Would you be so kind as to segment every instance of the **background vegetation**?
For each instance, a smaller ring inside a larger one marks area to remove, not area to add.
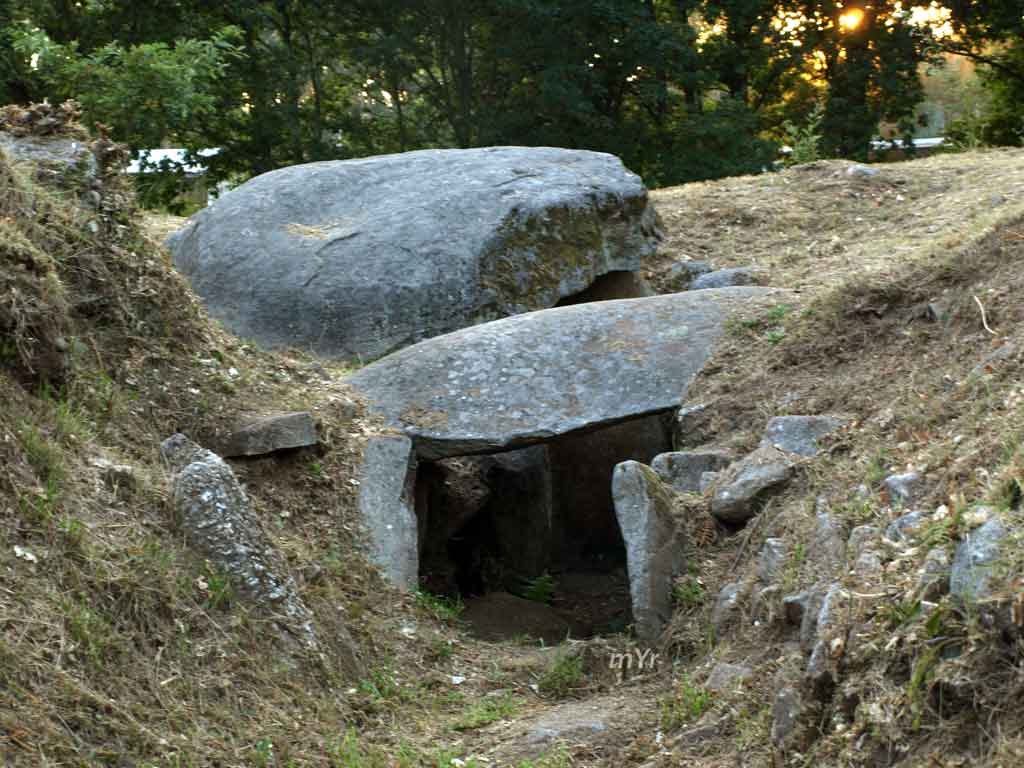
[[[864,157],[881,121],[908,135],[922,94],[921,65],[938,65],[949,51],[977,61],[989,97],[953,131],[965,142],[1020,144],[1024,135],[1024,25],[1017,0],[980,3],[958,0],[916,6],[894,0],[862,5],[826,0],[356,0],[229,0],[217,4],[185,0],[0,0],[0,103],[76,99],[84,105],[87,122],[109,124],[113,138],[136,147],[221,147],[208,181],[245,177],[294,163],[436,147],[502,145],[552,145],[614,152],[654,187],[757,171],[775,159],[777,144],[803,129],[824,156]]]

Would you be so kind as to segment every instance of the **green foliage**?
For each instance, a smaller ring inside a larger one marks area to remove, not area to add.
[[[522,594],[524,598],[531,601],[549,604],[553,599],[556,587],[556,581],[550,574],[546,573],[531,580]]]
[[[824,111],[819,105],[808,117],[804,123],[798,126],[791,121],[784,122],[785,139],[787,144],[792,149],[787,159],[787,164],[802,164],[816,161],[822,158],[821,144],[823,136],[822,129],[822,123],[824,119]]]
[[[702,687],[694,685],[688,676],[683,675],[679,680],[672,695],[660,698],[659,702],[661,727],[665,730],[674,730],[697,719],[709,709],[712,703],[711,693]]]
[[[558,655],[549,667],[540,677],[537,683],[538,689],[542,694],[556,698],[565,698],[582,685],[584,674],[583,659],[580,655],[568,652],[563,652]]]
[[[219,147],[223,152],[209,162],[209,181],[243,178],[294,163],[444,146],[545,145],[615,152],[652,187],[759,171],[772,166],[776,147],[769,137],[784,136],[794,148],[793,162],[806,162],[822,155],[863,156],[882,119],[906,131],[922,93],[918,66],[955,45],[913,25],[888,2],[870,6],[864,23],[853,30],[839,27],[840,4],[802,3],[781,7],[817,20],[792,28],[772,24],[779,5],[761,0],[699,0],[689,3],[624,0],[485,0],[471,4],[440,0],[357,0],[339,5],[310,0],[216,4],[195,2],[81,3],[72,14],[57,0],[8,0],[0,5],[0,87],[7,98],[21,101],[78,97],[90,118],[112,125],[114,137],[142,146]],[[1001,0],[994,4],[953,4],[962,33],[954,44],[982,61],[989,42],[1013,43],[1020,35],[1021,17]],[[983,131],[985,141],[1020,141],[1019,42],[992,67],[993,112]],[[170,167],[144,179],[146,199],[170,203],[182,177]]]
[[[48,94],[56,101],[74,97],[83,107],[87,123],[104,122],[113,127],[113,137],[134,147],[157,147],[167,140],[184,140],[193,135],[194,127],[217,115],[216,85],[224,73],[229,59],[238,53],[233,41],[237,31],[228,28],[208,40],[182,39],[173,43],[155,42],[124,47],[114,41],[88,52],[83,52],[78,42],[57,43],[43,29],[21,24],[12,29],[14,51],[35,62],[34,75],[45,87]]]
[[[684,611],[689,611],[704,604],[707,597],[707,591],[698,577],[693,575],[688,575],[677,580],[673,588],[673,598],[677,606]]]
[[[519,703],[515,698],[509,695],[486,697],[471,705],[452,727],[457,731],[472,730],[483,727],[499,720],[510,718],[518,711]]]
[[[421,590],[415,593],[415,598],[418,605],[439,620],[449,622],[457,621],[465,607],[460,597],[450,597],[434,594]]]

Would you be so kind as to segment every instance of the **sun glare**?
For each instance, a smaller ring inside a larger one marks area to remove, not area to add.
[[[857,29],[863,23],[865,16],[864,11],[859,8],[851,8],[839,16],[839,26],[841,31],[846,32],[850,32]]]

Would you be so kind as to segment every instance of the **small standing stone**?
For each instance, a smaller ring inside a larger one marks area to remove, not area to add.
[[[221,457],[201,447],[183,435],[177,433],[161,444],[161,452],[172,472],[171,502],[177,521],[190,545],[231,578],[232,582],[241,594],[284,618],[282,628],[312,650],[319,648],[311,614],[299,595],[296,583],[287,573],[283,560],[266,537],[258,518],[252,511],[245,493],[230,467]]]
[[[656,641],[672,615],[671,594],[674,579],[685,570],[685,557],[680,532],[672,517],[672,503],[666,488],[652,469],[634,460],[617,464],[613,472],[612,493],[616,515],[626,548],[633,614],[638,638],[648,642]]]

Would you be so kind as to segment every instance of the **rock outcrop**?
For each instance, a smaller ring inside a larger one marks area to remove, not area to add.
[[[196,216],[167,242],[175,261],[214,316],[234,332],[268,346],[301,346],[323,355],[347,359],[372,359],[415,342],[488,320],[549,307],[588,288],[600,276],[615,272],[636,272],[658,243],[657,219],[642,181],[611,154],[561,149],[502,147],[464,150],[432,150],[361,159],[299,165],[264,174],[235,189]]]

